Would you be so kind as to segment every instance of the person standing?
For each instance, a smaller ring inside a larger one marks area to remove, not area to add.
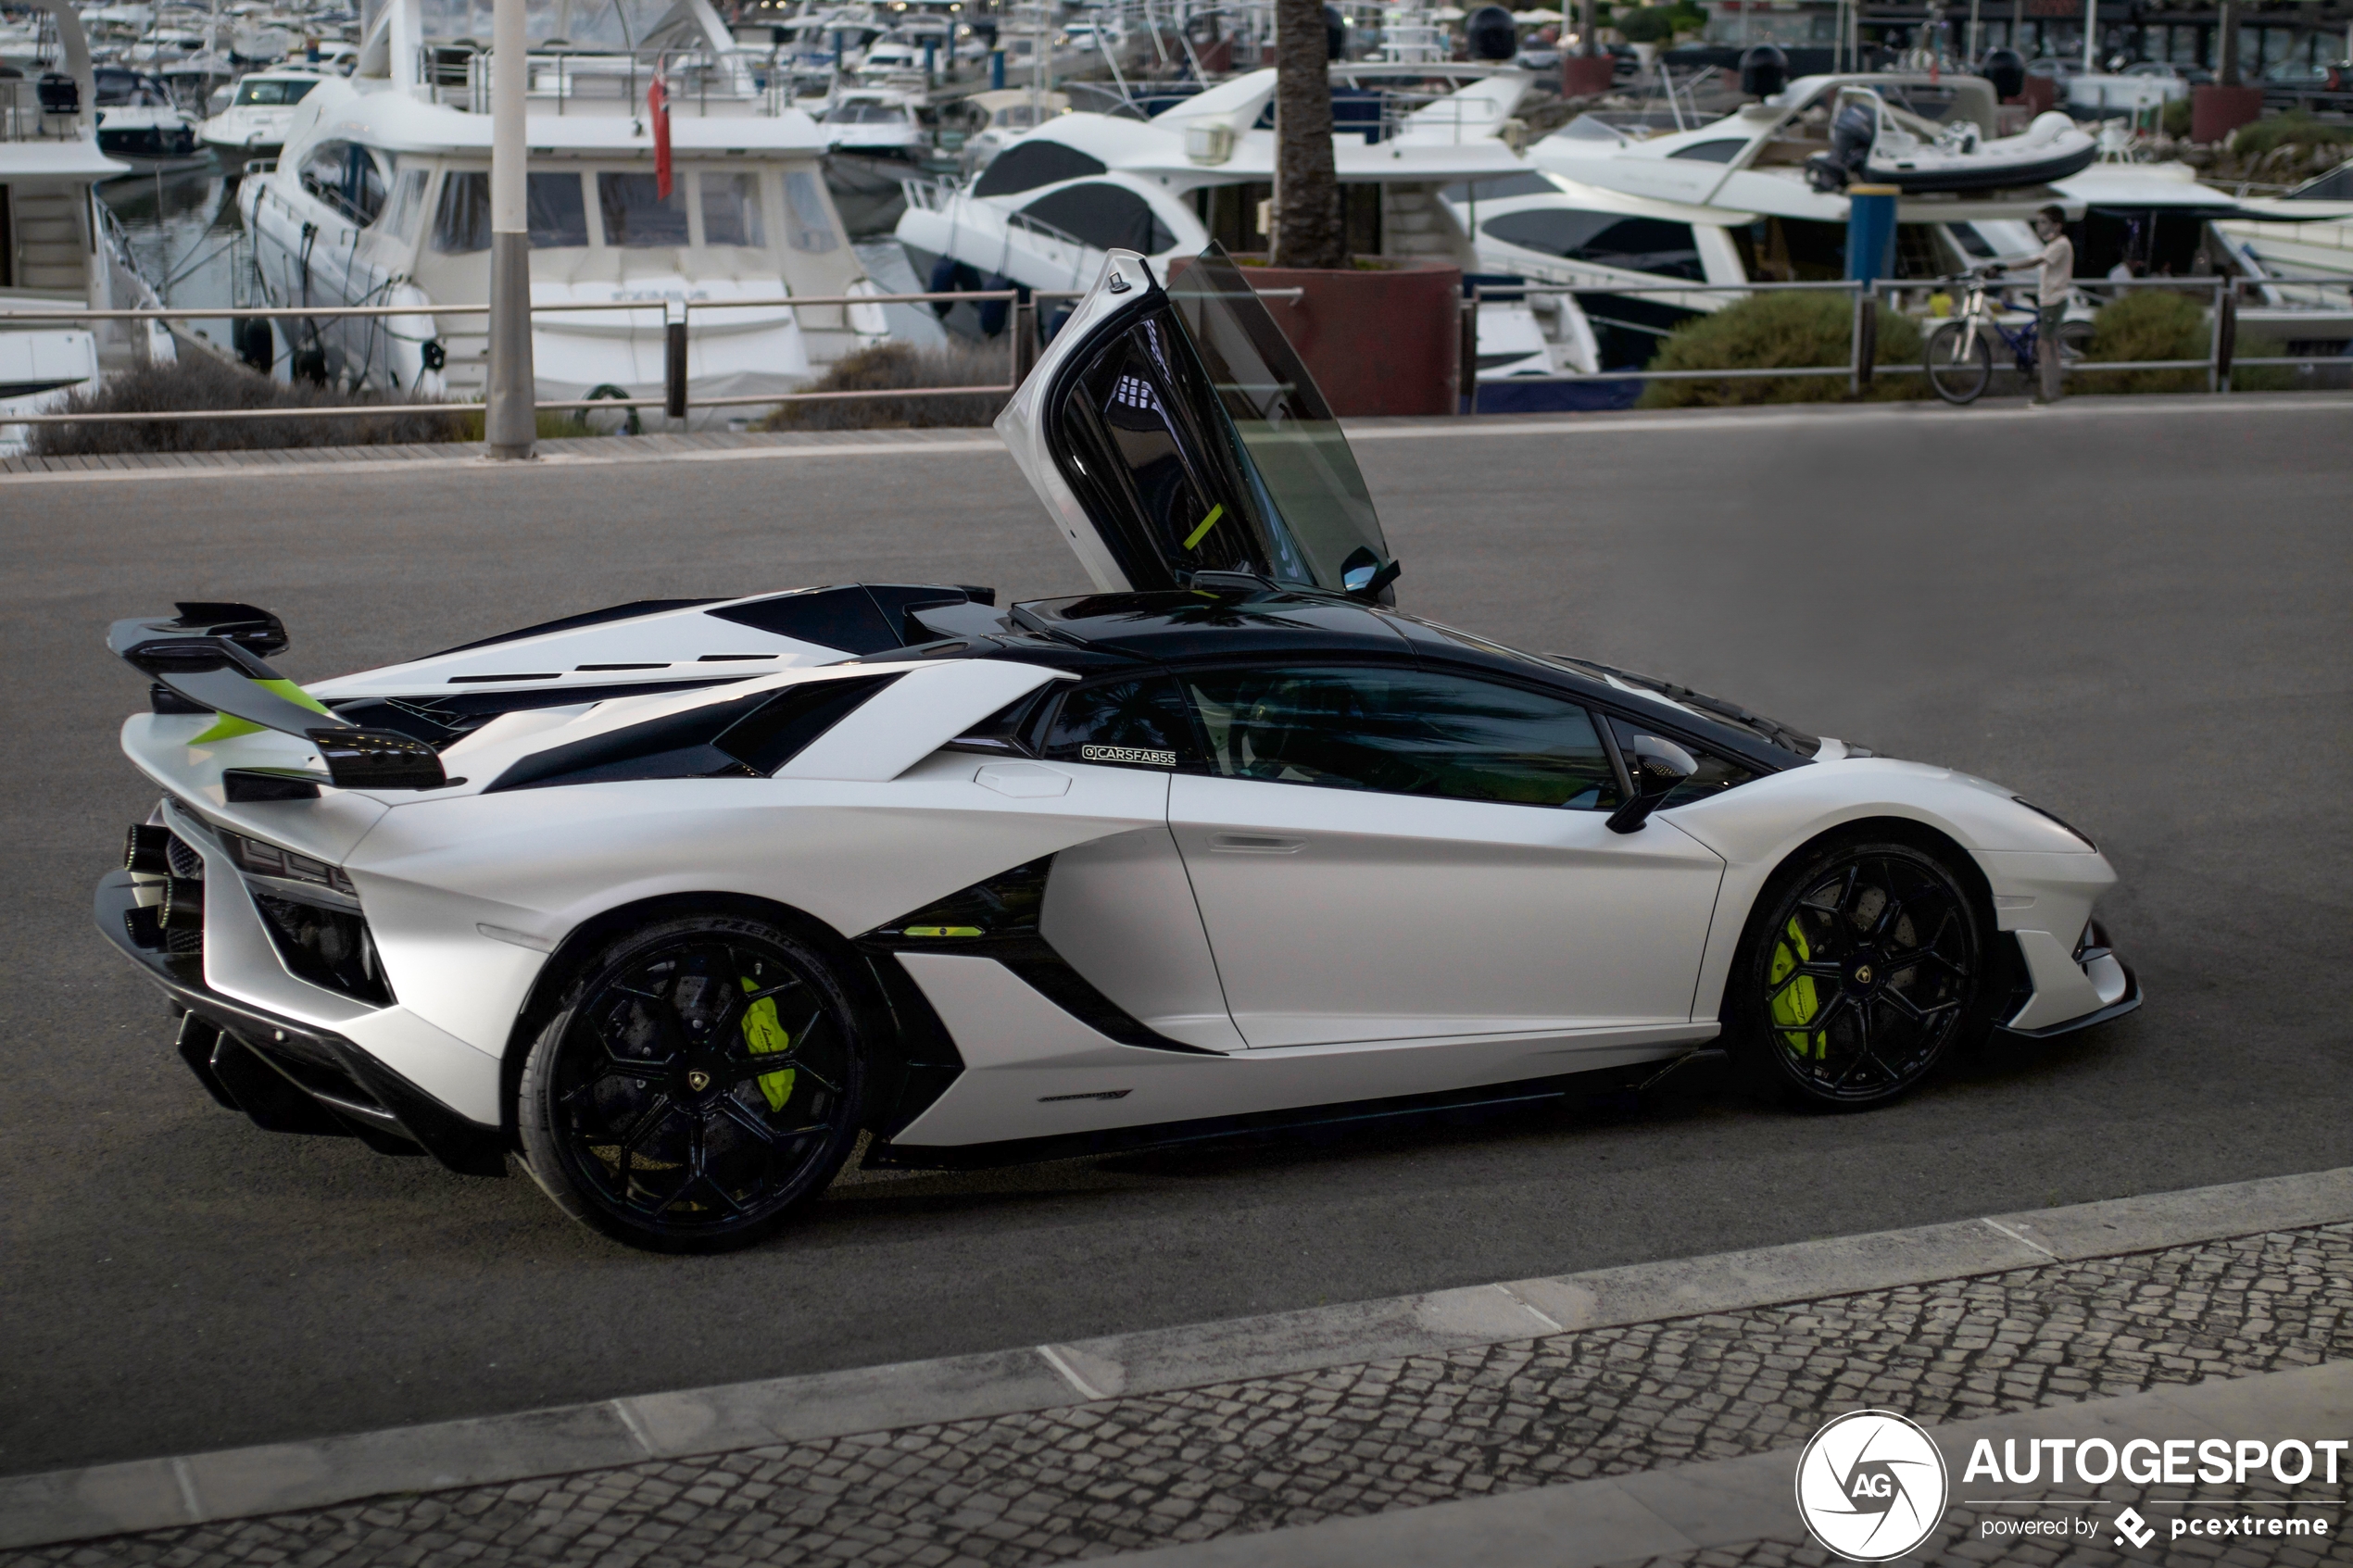
[[[2065,212],[2054,203],[2038,210],[2032,227],[2045,246],[2035,258],[2039,270],[2037,282],[2039,394],[2033,401],[2040,406],[2055,403],[2061,395],[2060,327],[2072,285],[2074,257],[2072,245],[2065,233]]]

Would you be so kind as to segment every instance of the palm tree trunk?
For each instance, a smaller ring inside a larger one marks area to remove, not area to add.
[[[1322,0],[1276,0],[1277,49],[1276,208],[1271,261],[1277,266],[1311,269],[1345,269],[1349,261],[1334,160],[1331,102]]]

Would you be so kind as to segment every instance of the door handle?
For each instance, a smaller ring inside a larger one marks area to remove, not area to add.
[[[1212,851],[1231,853],[1291,854],[1305,847],[1305,838],[1282,834],[1231,833],[1214,833],[1209,835],[1208,843]]]

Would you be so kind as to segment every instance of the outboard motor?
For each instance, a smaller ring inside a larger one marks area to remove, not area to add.
[[[1743,94],[1762,99],[1776,95],[1784,89],[1789,80],[1788,56],[1780,48],[1770,44],[1759,44],[1743,52],[1740,61],[1740,87]]]
[[[1487,5],[1472,12],[1466,24],[1468,51],[1473,59],[1501,62],[1512,59],[1518,52],[1517,30],[1512,13],[1499,5]]]
[[[1986,52],[1981,64],[1980,72],[1993,86],[1998,100],[2006,101],[2022,96],[2027,74],[2024,59],[2015,49],[2000,47]]]
[[[1853,179],[1861,174],[1877,134],[1877,119],[1868,100],[1849,97],[1836,111],[1830,128],[1831,152],[1809,157],[1806,166],[1809,184],[1818,192],[1843,191]]]
[[[1338,62],[1345,59],[1348,31],[1344,17],[1336,5],[1327,4],[1321,8],[1326,39],[1327,61]]]

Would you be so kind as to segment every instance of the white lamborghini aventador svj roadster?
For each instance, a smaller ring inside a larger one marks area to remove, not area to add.
[[[1986,781],[1814,737],[1685,688],[1571,658],[1526,654],[1400,611],[1375,508],[1327,407],[1238,270],[1214,251],[1164,289],[1139,257],[1117,252],[998,425],[1100,592],[1001,608],[983,588],[876,583],[618,606],[303,688],[264,662],[288,642],[277,618],[249,605],[199,602],[113,627],[111,647],[153,684],[121,742],[164,796],[95,895],[98,925],[171,999],[182,1057],[208,1093],[268,1130],[346,1135],[486,1176],[520,1162],[566,1212],[629,1244],[677,1251],[727,1248],[764,1236],[829,1183],[864,1134],[869,1165],[953,1166],[1555,1094],[1569,1078],[1722,1047],[1758,1083],[1803,1104],[1885,1102],[1992,1031],[2048,1035],[2133,1009],[2140,990],[2091,917],[2111,868],[2074,828]]]

